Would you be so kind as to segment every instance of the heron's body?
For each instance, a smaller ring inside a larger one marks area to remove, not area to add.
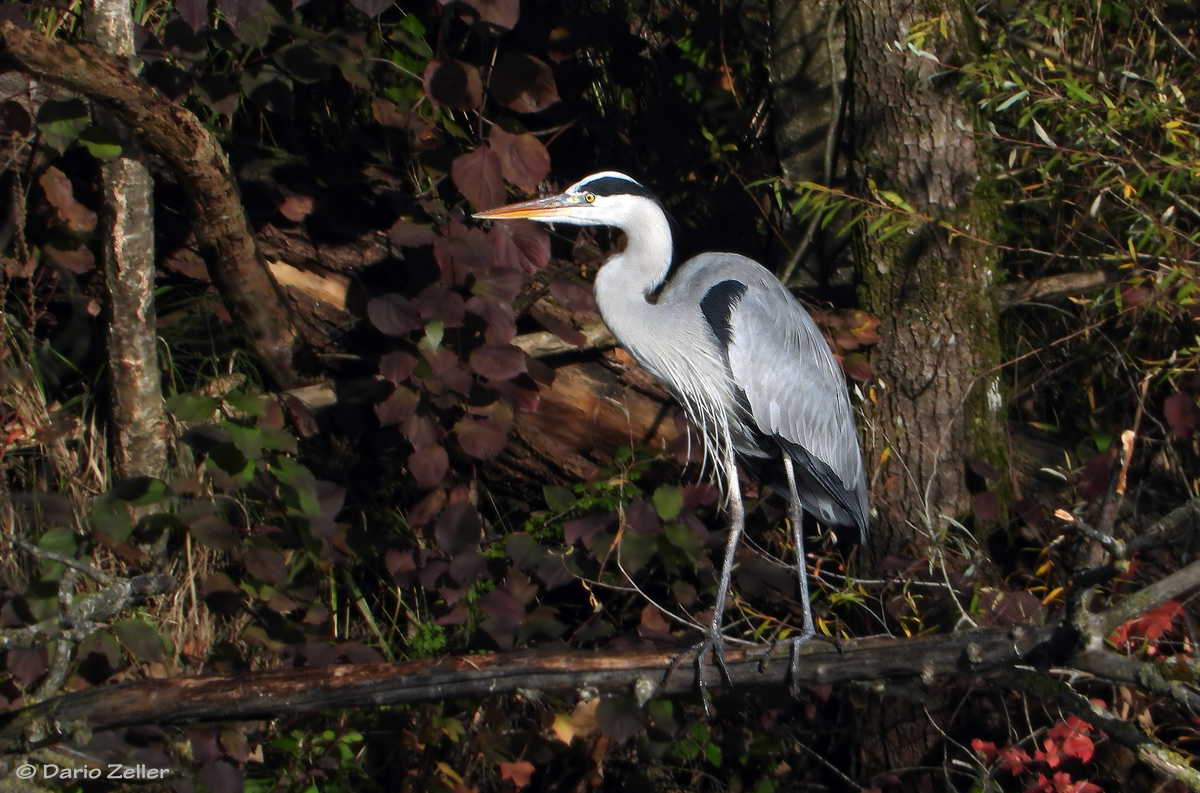
[[[626,232],[627,246],[604,262],[594,282],[599,312],[620,345],[669,389],[704,436],[705,452],[726,492],[731,527],[713,625],[698,655],[703,689],[703,658],[710,647],[721,665],[721,621],[736,545],[745,521],[736,467],[738,462],[788,490],[806,623],[793,645],[793,680],[800,644],[815,635],[808,600],[800,510],[807,510],[827,525],[850,528],[856,541],[865,542],[868,531],[867,491],[853,415],[843,378],[829,349],[811,317],[771,273],[753,260],[732,253],[706,253],[687,261],[664,287],[672,260],[673,241],[666,215],[651,193],[624,174],[605,172],[586,177],[561,195],[479,213],[484,218],[526,217],[580,225],[609,225]]]

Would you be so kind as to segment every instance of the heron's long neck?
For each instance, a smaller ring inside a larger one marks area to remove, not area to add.
[[[647,299],[666,279],[672,259],[672,236],[666,217],[659,212],[648,212],[637,220],[636,228],[626,229],[627,243],[625,250],[610,257],[595,278],[595,297],[603,319],[620,344],[642,362],[647,348],[640,340],[662,334],[655,305]]]

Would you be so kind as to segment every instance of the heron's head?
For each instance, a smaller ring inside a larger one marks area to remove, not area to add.
[[[509,219],[524,218],[575,225],[604,225],[627,229],[636,224],[652,210],[662,213],[661,205],[650,191],[627,175],[612,170],[593,174],[568,187],[562,194],[518,203],[476,213],[474,217],[482,219]]]

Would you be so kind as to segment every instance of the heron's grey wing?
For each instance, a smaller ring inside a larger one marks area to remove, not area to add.
[[[727,357],[735,384],[743,391],[758,430],[777,439],[799,464],[797,473],[809,490],[827,491],[810,493],[808,508],[827,520],[857,527],[864,542],[868,524],[867,492],[855,422],[844,379],[814,321],[792,295],[765,269],[755,264],[756,271],[745,279],[747,288],[730,311]]]

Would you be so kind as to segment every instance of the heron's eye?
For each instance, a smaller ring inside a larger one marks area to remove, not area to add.
[[[594,203],[596,196],[591,192],[585,194],[584,198],[587,203]]]

